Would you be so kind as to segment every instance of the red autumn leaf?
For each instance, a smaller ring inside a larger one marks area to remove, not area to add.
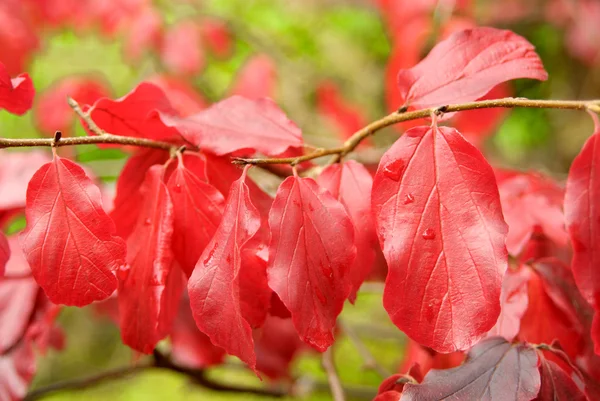
[[[4,275],[6,263],[8,262],[11,253],[8,241],[4,235],[4,234],[0,232],[0,278]]]
[[[23,341],[7,353],[0,353],[0,400],[5,401],[19,401],[23,399],[27,393],[28,387],[32,380],[36,370],[36,356],[31,342]]]
[[[566,36],[566,49],[569,53],[583,61],[590,66],[598,65],[600,61],[600,52],[598,48],[598,41],[600,38],[600,27],[597,22],[600,17],[600,3],[593,0],[581,0],[572,4],[572,16],[573,22],[568,29]]]
[[[277,81],[277,77],[276,66],[272,59],[266,55],[260,54],[250,58],[238,73],[232,86],[228,92],[232,95],[239,95],[249,99],[253,99],[257,100],[261,98],[268,97],[274,98]]]
[[[466,362],[458,367],[445,370],[431,370],[425,377],[421,384],[405,384],[401,399],[403,401],[434,401],[453,398],[463,400],[507,400],[527,401],[532,399],[538,394],[540,387],[540,374],[538,370],[538,358],[536,350],[525,344],[511,344],[498,337],[494,337],[481,342],[470,350]]]
[[[333,332],[337,317],[342,310],[345,299],[349,296],[351,285],[349,270],[356,256],[356,250],[354,245],[354,227],[343,205],[336,200],[330,193],[321,188],[312,178],[287,177],[278,189],[269,217],[271,236],[269,247],[269,264],[268,269],[269,285],[277,294],[286,307],[290,310],[293,322],[302,340],[321,352],[325,351],[334,341]]]
[[[571,266],[577,286],[590,304],[594,304],[596,294],[600,294],[600,250],[598,246],[600,239],[600,211],[597,206],[600,195],[600,166],[598,162],[600,158],[600,122],[596,114],[591,113],[595,126],[595,133],[587,140],[579,154],[572,163],[567,181],[564,201],[565,219],[573,247],[574,256]]]
[[[481,27],[457,32],[435,46],[424,60],[409,70],[400,70],[397,77],[398,85],[404,105],[417,109],[472,101],[482,97],[498,84],[512,79],[523,78],[546,80],[547,74],[538,55],[534,52],[534,47],[524,38],[510,31],[486,27]]]
[[[196,325],[191,311],[189,298],[186,294],[181,301],[177,317],[175,321],[171,335],[171,353],[173,357],[177,362],[187,366],[199,369],[221,364],[225,356],[225,351],[221,348],[217,347],[211,343],[210,338],[200,331]]]
[[[124,54],[127,59],[135,62],[139,61],[148,50],[159,48],[162,37],[162,28],[163,20],[161,14],[151,6],[148,6],[135,15],[131,20],[126,31],[126,38],[124,46]]]
[[[600,355],[600,311],[596,310],[595,314],[594,314],[591,332],[592,339],[594,344],[594,352],[598,355]]]
[[[75,163],[55,155],[54,160],[41,167],[34,175],[28,185],[26,210],[27,226],[21,237],[24,251],[35,278],[52,302],[59,304],[83,306],[97,300],[107,299],[117,287],[115,272],[124,262],[126,250],[124,241],[116,235],[114,224],[102,208],[100,191],[86,175],[83,169]]]
[[[377,242],[373,217],[371,213],[371,194],[373,178],[363,165],[354,161],[348,161],[342,164],[337,163],[326,167],[317,179],[318,184],[327,190],[344,205],[354,224],[354,237],[357,250],[357,256],[349,271],[352,288],[350,299],[353,303],[358,290],[371,271],[375,260],[374,246]]]
[[[583,345],[582,343],[583,329],[578,312],[573,304],[577,302],[576,287],[568,269],[563,266],[557,260],[549,259],[534,264],[530,276],[528,287],[528,296],[529,300],[528,307],[521,320],[519,335],[519,340],[534,343],[545,343],[550,344],[556,339],[562,344],[567,354],[571,357],[579,355]],[[574,291],[564,291],[569,282]],[[584,300],[579,296],[580,301],[585,304]]]
[[[343,98],[337,86],[331,82],[327,81],[320,84],[317,90],[317,108],[320,113],[336,131],[341,140],[345,140],[350,137],[354,133],[367,125],[367,118],[361,109],[355,105],[351,104]],[[364,141],[360,144],[366,144],[368,141]]]
[[[174,26],[167,29],[163,36],[160,54],[161,60],[167,69],[176,75],[194,75],[200,72],[205,63],[205,57],[198,25],[193,20],[179,22]]]
[[[99,99],[110,95],[110,90],[106,83],[101,80],[91,77],[70,77],[59,81],[42,93],[37,100],[34,110],[34,119],[39,130],[44,134],[48,136],[53,136],[56,130],[61,131],[64,136],[71,136],[72,128],[72,123],[75,117],[74,113],[67,103],[67,97],[71,97],[80,104],[90,105]]]
[[[421,376],[426,374],[432,369],[444,369],[453,368],[460,365],[465,360],[465,354],[460,351],[445,354],[439,353],[429,348],[425,348],[416,342],[409,339],[404,354],[404,359],[398,371],[401,372],[406,372],[412,370],[415,365],[418,365],[420,370]]]
[[[198,328],[210,337],[213,344],[223,348],[229,353],[238,357],[256,371],[256,358],[251,326],[244,316],[240,293],[242,285],[250,284],[241,282],[243,248],[256,233],[260,226],[260,216],[257,209],[252,205],[248,188],[245,183],[247,169],[232,186],[226,202],[223,218],[212,240],[201,255],[188,284],[191,308]]]
[[[25,152],[14,152],[0,151],[0,210],[6,211],[14,209],[19,209],[25,207],[26,197],[27,185],[34,173],[43,165],[51,160],[47,152],[39,150]]]
[[[559,365],[552,361],[545,358],[542,353],[538,353],[540,362],[539,368],[541,379],[541,386],[536,401],[586,401],[587,398],[583,392],[573,380],[569,374],[562,369]]]
[[[11,78],[4,64],[0,61],[0,110],[4,109],[12,114],[21,115],[27,112],[32,107],[35,91],[32,80],[27,73],[22,73],[15,78]]]
[[[182,158],[169,180],[167,185],[173,202],[174,212],[174,228],[172,246],[175,257],[184,272],[190,277],[202,253],[212,238],[222,218],[225,200],[219,191],[211,185],[203,181],[190,170],[186,168],[186,164]],[[190,156],[194,159],[199,157]]]
[[[11,75],[15,75],[21,72],[28,64],[34,51],[38,50],[40,44],[39,31],[35,26],[33,21],[28,17],[26,7],[21,6],[23,2],[19,0],[11,1],[4,1],[0,2],[0,63],[4,63],[7,72]]]
[[[374,180],[372,200],[379,238],[389,269],[384,292],[384,305],[396,325],[414,340],[439,352],[448,352],[467,349],[489,331],[499,316],[501,282],[508,262],[505,245],[506,231],[493,171],[479,151],[465,140],[456,129],[434,125],[430,127],[417,127],[406,132],[383,156]]]
[[[188,116],[196,113],[208,107],[208,102],[188,81],[174,77],[165,75],[158,75],[149,79],[149,82],[157,86],[162,89],[175,110],[182,116]]]
[[[265,321],[264,325],[260,330],[256,330],[254,337],[257,362],[256,366],[257,370],[264,374],[269,378],[274,380],[281,379],[290,378],[290,366],[297,355],[306,347],[300,339],[292,322],[291,319],[283,319],[278,317],[270,316]]]
[[[217,155],[222,155],[241,150],[253,150],[268,155],[278,155],[290,148],[303,148],[302,132],[272,100],[266,98],[255,100],[248,99],[240,96],[233,96],[220,102],[197,114],[184,118],[163,115],[163,120],[171,127],[175,127],[186,140]]]
[[[509,227],[506,244],[510,254],[516,256],[521,253],[539,226],[543,233],[559,246],[566,246],[568,242],[568,235],[564,226],[564,216],[562,210],[564,191],[551,179],[540,174],[524,173],[502,172],[499,178],[499,190],[503,213],[505,219]]]
[[[227,56],[231,51],[233,43],[232,36],[227,26],[226,22],[215,19],[206,18],[202,20],[202,22],[199,28],[202,41],[212,52],[221,57]]]
[[[501,310],[500,315],[494,327],[488,332],[488,336],[499,336],[504,338],[510,342],[516,337],[519,332],[521,319],[527,310],[528,304],[528,285],[530,274],[529,269],[521,269],[517,271],[508,268],[503,279],[502,291],[500,296]]]
[[[142,148],[129,158],[118,178],[113,210],[109,214],[115,223],[118,235],[124,238],[128,238],[134,228],[137,221],[140,210],[139,206],[143,199],[140,190],[142,184],[150,167],[156,164],[161,164],[167,161],[169,156],[167,151],[147,148]]]
[[[271,296],[273,292],[268,286],[266,268],[267,270],[267,247],[266,242],[269,238],[266,238],[268,227],[264,227],[265,222],[263,221],[260,229],[248,243],[242,253],[242,263],[239,275],[239,282],[244,284],[240,288],[239,294],[240,298],[242,315],[252,328],[257,328],[263,325],[267,316],[271,303]]]
[[[148,171],[141,189],[141,202],[138,206],[140,210],[137,223],[128,241],[127,270],[118,271],[119,283],[118,293],[121,334],[124,343],[143,353],[151,353],[156,343],[168,334],[177,311],[183,284],[182,274],[175,264],[171,246],[174,216],[172,200],[163,181],[163,166],[153,166]]]
[[[109,133],[117,135],[168,141],[180,141],[181,137],[176,130],[168,127],[161,121],[160,115],[170,115],[176,113],[164,92],[156,85],[146,82],[142,82],[128,94],[116,100],[104,98],[98,100],[89,111],[89,115],[99,127]]]

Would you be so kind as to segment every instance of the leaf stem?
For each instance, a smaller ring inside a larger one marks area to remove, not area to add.
[[[319,149],[299,157],[281,158],[235,158],[232,163],[239,164],[286,164],[295,165],[299,163],[330,155],[336,155],[331,162],[336,162],[356,148],[363,140],[384,128],[399,123],[428,117],[433,113],[449,113],[488,108],[537,108],[583,110],[600,111],[600,100],[582,101],[554,100],[532,100],[524,98],[504,98],[500,99],[486,100],[444,106],[413,111],[405,111],[401,109],[369,124],[356,132],[340,147],[325,149]]]

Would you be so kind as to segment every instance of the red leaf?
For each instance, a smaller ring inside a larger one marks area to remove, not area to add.
[[[0,210],[7,210],[25,208],[27,185],[34,174],[43,164],[48,163],[51,159],[46,152],[39,150],[34,150],[27,152],[14,152],[0,151]]]
[[[504,276],[500,300],[501,306],[501,312],[495,326],[488,332],[488,336],[500,336],[511,342],[516,337],[519,332],[521,319],[527,310],[528,304],[528,285],[530,274],[529,270],[523,269],[516,271],[508,269]]]
[[[426,375],[422,384],[405,384],[401,401],[417,400],[422,401],[448,399],[473,400],[477,399],[486,400],[510,400],[527,401],[533,399],[537,395],[540,388],[540,375],[538,369],[538,357],[536,351],[526,344],[517,344],[513,345],[498,337],[483,340],[469,351],[467,361],[462,365],[453,369],[441,370],[432,370]]]
[[[566,246],[568,242],[568,236],[564,226],[564,216],[561,208],[563,200],[564,191],[549,178],[539,174],[503,172],[509,176],[499,180],[499,189],[504,217],[509,227],[506,244],[510,254],[516,256],[522,252],[539,226],[543,233],[559,246]]]
[[[34,109],[34,119],[39,130],[44,134],[48,136],[53,136],[56,130],[62,131],[63,136],[71,136],[72,130],[72,125],[75,115],[73,111],[67,103],[67,97],[71,97],[81,104],[86,105],[92,104],[99,99],[110,95],[110,90],[104,81],[90,77],[70,77],[57,82],[39,96]]]
[[[157,75],[148,80],[150,82],[162,89],[175,110],[182,116],[188,116],[196,113],[208,107],[208,102],[188,81],[165,75]]]
[[[238,73],[235,81],[229,91],[230,95],[239,95],[249,99],[253,99],[257,100],[261,98],[268,97],[274,98],[277,81],[277,74],[275,64],[269,56],[260,54],[250,58]]]
[[[596,310],[593,319],[591,331],[591,334],[594,345],[594,352],[598,355],[600,355],[600,311]]]
[[[240,274],[244,246],[256,233],[260,226],[260,216],[250,199],[249,190],[245,183],[246,169],[239,180],[233,183],[225,207],[223,218],[212,240],[203,252],[189,281],[188,286],[192,311],[198,328],[210,337],[213,344],[222,347],[230,354],[237,356],[256,372],[256,358],[251,326],[244,316],[240,293],[242,285]]]
[[[24,251],[35,278],[52,302],[59,304],[83,306],[97,300],[107,299],[117,287],[115,272],[124,262],[126,250],[124,241],[115,234],[115,225],[102,208],[100,190],[91,181],[80,166],[68,160],[55,156],[53,161],[44,165],[35,173],[28,186],[26,212],[27,226],[21,237]]]
[[[163,20],[161,14],[151,6],[148,6],[135,15],[131,20],[125,32],[126,36],[124,47],[124,54],[127,59],[135,62],[139,61],[146,52],[151,49],[155,49],[159,48],[162,34],[162,26]]]
[[[348,138],[357,131],[367,125],[367,119],[362,110],[355,105],[351,104],[343,98],[337,86],[331,82],[326,81],[320,84],[317,90],[317,107],[319,112],[336,130],[339,137],[343,140]],[[368,142],[362,141],[366,144]]]
[[[171,337],[172,349],[171,351],[174,359],[178,362],[187,366],[199,369],[221,364],[225,356],[225,351],[221,348],[214,346],[207,335],[198,330],[191,311],[189,298],[185,295],[182,299],[177,317],[175,321]]]
[[[269,248],[269,265],[268,269],[269,285],[277,294],[286,307],[290,310],[293,322],[302,340],[321,352],[325,351],[334,341],[333,332],[336,320],[351,289],[349,270],[356,256],[353,225],[343,206],[327,191],[321,188],[312,178],[287,177],[278,189],[269,217],[271,236]]]
[[[268,155],[278,155],[290,148],[303,148],[302,131],[269,99],[250,100],[240,96],[234,96],[217,103],[201,112],[186,118],[181,118],[163,115],[163,120],[171,127],[177,128],[183,137],[190,142],[217,155],[222,155],[241,150],[253,150]]]
[[[153,166],[148,171],[141,189],[141,202],[138,206],[140,210],[138,221],[128,241],[128,270],[118,271],[119,283],[119,311],[122,341],[140,352],[151,353],[156,343],[168,334],[177,310],[181,292],[183,288],[183,279],[179,270],[174,264],[174,257],[171,248],[174,215],[172,202],[163,179],[163,166]]]
[[[177,25],[170,27],[165,33],[163,39],[160,55],[162,61],[167,69],[177,75],[195,75],[204,67],[205,61],[204,51],[202,46],[199,28],[194,21],[188,21],[178,22]]]
[[[371,193],[373,178],[363,165],[354,161],[348,161],[342,164],[333,164],[325,168],[317,180],[318,184],[327,190],[344,205],[354,224],[354,237],[357,250],[357,256],[349,271],[350,280],[352,284],[352,290],[349,299],[354,302],[358,290],[371,271],[375,260],[374,246],[377,242],[373,217],[371,213]]]
[[[377,395],[373,400],[374,401],[399,401],[401,398],[401,393],[396,391],[387,391]]]
[[[27,393],[28,387],[32,380],[36,370],[36,357],[31,343],[27,341],[22,341],[16,347],[6,354],[0,354],[0,400],[5,401],[19,401],[23,399]]]
[[[167,151],[147,148],[144,148],[139,150],[128,160],[119,176],[116,187],[116,196],[114,200],[114,208],[109,214],[115,223],[118,235],[127,239],[135,227],[140,211],[139,206],[143,200],[140,188],[150,167],[156,164],[161,164],[167,161],[169,156]]]
[[[406,372],[412,370],[413,366],[418,365],[422,375],[426,374],[432,369],[444,369],[453,368],[460,365],[465,360],[465,355],[463,352],[459,351],[447,354],[442,354],[420,345],[416,342],[409,339],[404,354],[404,359],[398,372]]]
[[[10,254],[11,254],[9,245],[7,240],[3,233],[0,232],[0,278],[4,275],[5,269],[6,264],[10,258]]]
[[[142,82],[128,94],[116,100],[104,98],[98,100],[89,111],[90,117],[100,128],[111,134],[158,140],[173,141],[181,140],[180,136],[176,130],[168,127],[161,121],[159,113],[166,115],[176,114],[165,94],[160,88],[153,84],[146,82]]]
[[[227,56],[231,52],[233,40],[226,23],[220,20],[207,18],[202,20],[200,27],[200,32],[202,40],[212,52],[221,57]]]
[[[547,74],[532,45],[524,38],[509,31],[486,27],[481,27],[457,32],[435,46],[426,58],[409,70],[400,70],[398,77],[398,86],[405,106],[411,106],[417,109],[472,101],[482,97],[495,86],[506,81],[519,78],[546,80]]]
[[[6,69],[5,65],[0,62],[0,110],[4,109],[12,114],[21,115],[27,112],[32,107],[35,91],[32,80],[27,73],[23,73],[12,79]]]
[[[167,185],[173,202],[174,210],[174,228],[172,246],[175,257],[184,272],[190,277],[202,253],[213,237],[222,218],[225,200],[219,191],[211,185],[202,181],[191,171],[187,168],[182,157],[175,171],[171,176]]]
[[[257,362],[256,366],[257,370],[264,374],[269,378],[274,380],[285,378],[290,378],[290,366],[295,357],[300,353],[305,346],[299,337],[291,320],[292,319],[282,319],[277,317],[269,316],[266,320],[262,329],[255,331],[255,350],[257,358]]]
[[[542,353],[539,353],[540,365],[539,369],[541,377],[541,385],[539,393],[535,400],[540,401],[586,401],[587,397],[568,374],[557,364],[551,360],[547,360]]]
[[[501,283],[507,264],[507,254],[504,244],[507,230],[502,215],[493,171],[479,151],[470,144],[454,128],[434,127],[417,127],[406,132],[383,156],[374,180],[372,200],[380,242],[389,267],[384,294],[384,305],[396,325],[414,340],[439,352],[449,352],[466,349],[479,340],[494,324],[499,316]]]
[[[15,1],[0,1],[0,62],[4,63],[8,74],[13,75],[17,74],[22,71],[29,62],[33,52],[39,48],[40,42],[38,35],[39,30],[34,26],[34,22],[28,17],[26,7],[21,6],[22,1],[17,0]]]
[[[600,294],[600,250],[598,246],[600,239],[600,208],[597,207],[600,196],[600,148],[600,122],[596,114],[591,113],[595,124],[595,133],[587,140],[579,154],[572,163],[566,185],[564,204],[565,218],[573,247],[572,271],[578,287],[589,303],[594,305],[596,294]]]

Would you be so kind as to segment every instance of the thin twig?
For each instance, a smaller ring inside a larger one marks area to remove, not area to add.
[[[326,373],[329,384],[330,389],[334,401],[345,401],[345,396],[342,383],[337,373],[333,358],[332,349],[331,347],[322,354],[322,366]]]
[[[340,318],[337,323],[340,328],[346,335],[352,343],[360,355],[363,360],[363,364],[364,368],[377,372],[381,377],[385,378],[390,377],[392,373],[378,362],[351,326],[346,323]]]
[[[402,122],[430,117],[431,113],[438,112],[448,113],[487,108],[538,108],[584,110],[600,111],[600,100],[584,101],[538,100],[533,100],[522,98],[505,98],[503,99],[485,100],[425,109],[407,112],[400,110],[373,122],[356,132],[340,147],[328,149],[318,149],[301,157],[279,158],[236,158],[233,162],[237,164],[252,164],[256,165],[267,164],[287,164],[294,165],[306,161],[330,155],[336,155],[332,162],[336,162],[347,154],[353,151],[363,140],[384,128]]]

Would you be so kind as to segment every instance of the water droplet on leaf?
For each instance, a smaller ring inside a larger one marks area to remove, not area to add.
[[[179,193],[181,193],[181,184],[176,184],[173,188],[174,192]]]
[[[403,204],[404,203],[406,205],[414,202],[414,195],[410,193],[405,196]]]
[[[151,225],[152,221],[150,218],[146,218],[144,222],[144,224],[148,226]]]
[[[429,228],[423,232],[422,237],[426,240],[431,240],[435,239],[436,235],[433,229]]]
[[[383,174],[387,177],[395,181],[399,181],[402,175],[405,165],[404,161],[402,159],[398,159],[388,164],[384,167]]]

